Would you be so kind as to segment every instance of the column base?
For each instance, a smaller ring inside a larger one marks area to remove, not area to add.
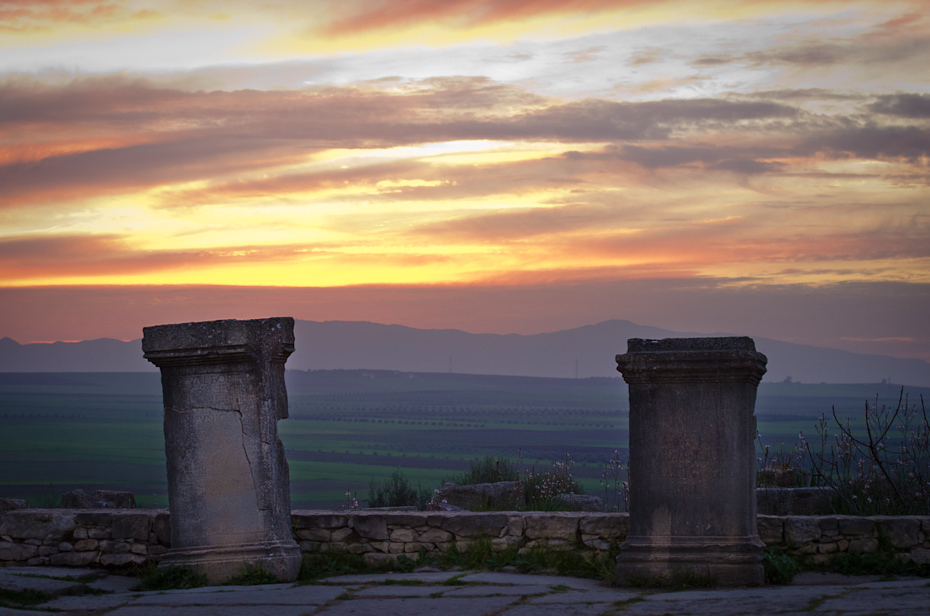
[[[686,582],[722,586],[757,586],[765,584],[762,551],[764,545],[758,537],[748,537],[737,542],[731,537],[675,537],[659,542],[646,537],[630,537],[621,546],[621,553],[617,560],[615,582],[622,586],[672,586]]]
[[[299,546],[294,542],[269,541],[265,542],[247,544],[170,549],[163,557],[158,566],[163,569],[172,566],[184,566],[197,568],[206,574],[208,585],[221,585],[245,572],[245,566],[260,567],[264,570],[275,575],[280,582],[292,582],[296,580],[301,565],[301,554]]]

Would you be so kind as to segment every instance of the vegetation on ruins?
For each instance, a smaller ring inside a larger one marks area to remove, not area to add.
[[[866,401],[861,419],[863,428],[854,431],[851,419],[841,420],[834,406],[830,418],[822,413],[814,427],[816,438],[810,443],[801,430],[798,435],[799,442],[790,450],[780,449],[773,452],[769,446],[761,446],[760,468],[790,473],[797,485],[807,485],[829,489],[834,510],[839,514],[863,516],[876,515],[930,515],[930,426],[922,394],[919,405],[912,402],[902,388],[895,406],[880,404],[877,397],[872,401]]]
[[[615,564],[618,553],[611,551],[598,552],[592,557],[586,558],[576,551],[536,547],[525,550],[522,554],[514,547],[498,551],[493,550],[491,538],[473,540],[461,548],[455,544],[440,554],[427,554],[424,550],[412,557],[400,555],[394,561],[381,564],[367,564],[361,555],[336,550],[303,555],[302,565],[298,579],[303,582],[311,582],[323,578],[346,574],[380,572],[409,572],[420,567],[429,567],[451,572],[463,570],[483,570],[498,571],[507,568],[523,573],[534,573],[549,572],[567,576],[587,578],[608,581],[613,580]],[[455,584],[455,576],[451,576],[445,584]]]
[[[207,585],[207,575],[197,568],[177,565],[172,565],[162,568],[157,567],[155,562],[150,561],[146,567],[137,571],[136,575],[140,581],[132,590],[137,591],[154,591],[197,588]]]

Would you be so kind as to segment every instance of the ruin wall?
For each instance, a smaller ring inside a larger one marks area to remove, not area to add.
[[[591,553],[619,548],[629,529],[628,513],[525,512],[408,512],[363,510],[354,512],[293,510],[291,517],[293,535],[304,554],[338,549],[361,555],[371,564],[382,564],[402,555],[415,559],[421,550],[434,554],[456,544],[460,550],[478,538],[490,538],[493,549],[546,547]],[[53,566],[98,567],[121,570],[161,559],[170,547],[170,527],[168,510],[70,509],[21,509],[5,513],[0,520],[0,566]],[[906,561],[930,563],[930,516],[777,516],[761,515],[757,517],[758,534],[767,546],[781,549],[792,555],[810,555],[814,562],[825,562],[835,553],[867,553],[889,548]]]

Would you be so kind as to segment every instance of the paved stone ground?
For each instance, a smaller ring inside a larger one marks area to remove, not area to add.
[[[106,574],[98,570],[31,567],[0,569],[0,605],[12,605],[13,598],[39,592],[44,600],[22,609],[0,606],[0,616],[35,616],[36,610],[53,611],[69,616],[151,616],[169,614],[192,616],[333,616],[356,615],[397,616],[634,616],[694,615],[727,616],[767,614],[845,616],[900,615],[930,616],[930,579],[882,581],[877,578],[802,573],[791,586],[744,589],[718,589],[674,592],[615,588],[593,581],[566,577],[483,572],[445,572],[427,571],[405,574],[348,575],[330,578],[312,585],[281,584],[244,587],[213,587],[161,592],[132,592],[136,579]]]

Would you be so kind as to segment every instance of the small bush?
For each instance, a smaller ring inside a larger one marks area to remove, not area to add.
[[[476,459],[469,463],[469,470],[450,480],[459,485],[470,485],[484,483],[495,483],[505,481],[516,481],[518,477],[517,464],[502,457],[487,456],[480,460]]]
[[[801,567],[797,561],[785,553],[771,550],[766,550],[763,555],[764,579],[766,584],[781,585],[785,585],[790,584],[796,574],[800,572]]]
[[[243,565],[243,570],[241,574],[232,578],[225,583],[225,585],[237,585],[244,586],[270,584],[275,584],[279,582],[277,576],[266,570],[260,565],[252,565],[247,563]]]
[[[418,489],[413,488],[405,474],[399,468],[394,470],[387,481],[379,483],[372,479],[369,484],[369,492],[368,503],[369,507],[392,507],[415,506],[422,511],[433,496],[430,491],[418,486]]]

